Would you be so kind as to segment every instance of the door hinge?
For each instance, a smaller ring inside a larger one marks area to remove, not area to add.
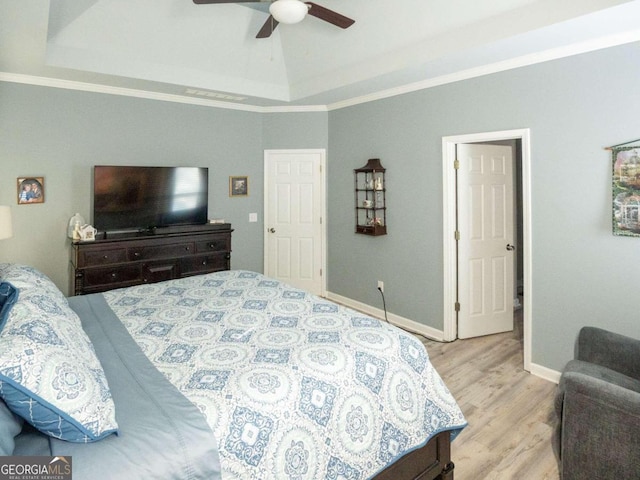
[[[460,310],[460,304],[459,302],[455,302],[455,303],[454,307],[456,312],[459,312]]]
[[[320,217],[320,223],[322,226],[323,221],[322,217]]]
[[[460,167],[460,163],[458,159],[455,159],[454,162],[454,169],[458,170]]]
[[[461,237],[460,232],[461,231],[456,230],[454,233],[455,240],[458,241],[459,241]]]
[[[322,277],[323,273],[322,268],[320,270],[320,277]]]

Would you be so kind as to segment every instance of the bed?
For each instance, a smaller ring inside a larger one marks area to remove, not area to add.
[[[3,263],[0,267],[0,299],[5,298],[0,345],[0,449],[2,455],[41,455],[71,458],[74,479],[296,479],[413,479],[454,478],[449,444],[466,425],[464,415],[430,362],[423,344],[412,335],[386,323],[256,273],[242,270],[226,271],[66,299],[46,276],[31,267]]]

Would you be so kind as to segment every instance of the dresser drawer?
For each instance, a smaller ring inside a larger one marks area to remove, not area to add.
[[[117,248],[113,249],[102,249],[88,250],[79,254],[79,267],[86,267],[106,265],[124,262],[127,258],[127,251],[123,248]]]
[[[71,284],[72,295],[80,295],[136,285],[159,282],[184,277],[230,269],[231,241],[231,224],[205,225],[159,228],[150,234],[143,234],[139,232],[106,234],[92,241],[73,242],[70,263],[72,269]]]
[[[196,242],[196,253],[219,252],[230,251],[230,241],[229,236],[219,235],[221,236],[210,237],[205,240],[203,240]]]
[[[189,275],[199,273],[213,272],[223,270],[229,269],[229,254],[225,252],[221,253],[206,255],[202,255],[184,258],[180,260],[180,269],[182,275]]]
[[[191,255],[195,252],[195,247],[193,242],[184,243],[161,245],[134,247],[128,249],[128,253],[129,261],[148,260],[170,258],[175,258],[187,255]]]
[[[142,276],[145,283],[152,283],[174,279],[179,277],[177,270],[177,262],[166,261],[160,262],[144,263],[142,267]]]
[[[126,265],[122,266],[109,268],[95,268],[85,269],[82,273],[84,287],[89,288],[101,285],[107,285],[123,283],[138,283],[142,282],[141,269],[139,265]]]

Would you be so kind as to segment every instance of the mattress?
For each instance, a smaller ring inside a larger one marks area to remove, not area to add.
[[[224,479],[328,479],[333,478],[358,479],[371,477],[402,456],[419,447],[439,432],[450,431],[453,439],[466,424],[462,412],[431,363],[424,345],[414,336],[391,325],[254,272],[237,270],[115,290],[100,295],[156,369],[202,413],[217,442]]]

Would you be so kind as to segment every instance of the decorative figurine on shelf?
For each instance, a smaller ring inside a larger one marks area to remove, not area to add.
[[[385,174],[386,170],[382,165],[379,158],[370,158],[364,167],[354,169],[355,209],[355,233],[376,236],[387,234],[387,224],[386,213],[387,209],[386,200],[386,178]]]

